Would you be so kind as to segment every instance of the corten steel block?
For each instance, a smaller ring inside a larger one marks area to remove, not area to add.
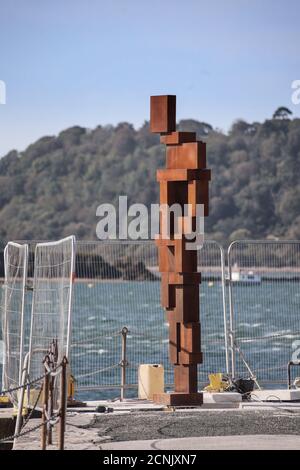
[[[186,244],[191,242],[191,240],[186,240],[185,238],[177,239],[165,239],[159,238],[154,241],[158,247],[159,269],[160,272],[192,273],[197,272],[197,250],[186,250]]]
[[[176,321],[176,318],[168,311],[169,331],[169,352],[170,362],[174,364],[189,365],[202,363],[202,355],[200,343],[200,323],[184,324]]]
[[[170,133],[176,131],[176,96],[172,95],[164,95],[160,96],[151,96],[150,101],[150,128],[151,132],[156,133]]]
[[[191,143],[187,143],[177,146],[173,146],[167,147],[166,161],[166,168],[171,169],[206,169],[206,144],[202,142],[193,142]]]
[[[193,323],[199,321],[199,285],[185,285],[181,286],[175,286],[175,303],[174,316],[177,322],[188,323]]]
[[[160,204],[166,204],[171,206],[173,204],[179,204],[183,210],[185,204],[187,204],[188,198],[188,183],[184,181],[180,182],[176,181],[169,181],[165,180],[160,182]]]
[[[188,199],[188,186],[187,182],[162,181],[160,184],[160,211],[159,215],[160,227],[160,234],[174,235],[174,221],[177,216],[184,213],[184,205]]]
[[[158,250],[158,254],[159,270],[161,273],[166,272],[174,272],[175,270],[175,246],[160,245]]]
[[[182,392],[178,393],[171,392],[171,393],[153,394],[153,400],[155,403],[162,404],[170,406],[201,406],[203,403],[203,395],[201,392],[197,393],[186,393]]]
[[[197,393],[197,367],[196,363],[191,365],[174,365],[174,378],[175,392],[193,393]]]
[[[166,135],[162,135],[160,138],[160,142],[163,144],[168,145],[178,145],[184,143],[191,142],[195,142],[196,140],[196,133],[194,132],[187,132],[177,131]]]
[[[203,356],[202,352],[196,353],[187,353],[183,351],[180,351],[178,355],[178,363],[182,365],[193,365],[202,364],[203,362]]]
[[[193,180],[188,182],[188,202],[191,206],[191,215],[196,217],[196,204],[204,204],[204,216],[209,216],[209,182],[204,180],[202,181]]]
[[[171,211],[163,210],[160,211],[160,236],[156,237],[156,240],[163,239],[168,240],[185,239],[189,242],[194,242],[197,234],[197,219],[191,215],[182,216],[177,214],[180,214],[180,208]],[[192,205],[189,210],[192,214]],[[188,213],[188,210],[185,212]]]
[[[178,201],[176,199],[176,191],[175,182],[163,181],[161,182],[160,183],[160,204],[164,204],[171,205]]]
[[[170,362],[174,364],[178,364],[178,357],[180,346],[180,323],[178,323],[172,319],[171,319],[169,323],[169,356]]]
[[[172,272],[168,273],[162,273],[162,276],[164,276],[168,279],[168,283],[172,285],[183,285],[181,284],[189,285],[200,284],[201,282],[201,273],[179,273]]]
[[[180,217],[177,217],[175,221],[174,222],[174,235],[188,235],[194,233],[196,234],[197,226],[197,222],[196,217],[192,216],[184,216]],[[191,238],[189,238],[189,241],[193,241],[195,237]]]
[[[204,180],[209,181],[211,178],[211,169],[159,169],[156,174],[157,178],[157,181],[181,181]]]
[[[199,322],[199,311],[192,311],[189,309],[185,309],[183,312],[182,309],[177,309],[176,307],[173,309],[166,309],[165,313],[165,317],[167,322],[174,321],[178,323],[192,323]]]
[[[200,324],[201,323],[197,322],[192,323],[180,324],[180,338],[181,336],[180,351],[190,353],[197,353],[201,352],[200,343]]]
[[[178,244],[183,245],[182,251],[183,250],[185,250],[185,246],[186,244],[190,242],[190,239],[185,236],[186,235],[178,236],[173,236],[165,238],[163,235],[159,234],[155,236],[155,243],[158,247],[165,246],[171,246],[175,247]],[[188,250],[186,250],[186,251],[190,251]]]
[[[184,272],[190,273],[193,272],[197,272],[197,250],[186,250],[186,244],[191,242],[184,239],[180,240],[175,240],[175,267],[174,271],[179,273]]]
[[[210,170],[206,168],[206,144],[202,142],[197,142],[195,132],[176,132],[176,96],[163,96],[151,97],[151,114],[150,125],[152,132],[161,133],[161,142],[167,145],[167,160],[166,169],[157,170],[157,179],[160,184],[160,204],[170,206],[177,204],[181,207],[180,213],[173,213],[168,221],[169,231],[166,231],[165,220],[169,213],[160,213],[160,233],[156,240],[159,253],[159,269],[162,274],[161,285],[161,294],[162,304],[166,310],[167,319],[169,323],[169,352],[170,360],[174,365],[174,372],[175,392],[170,394],[158,394],[154,396],[154,401],[171,405],[201,405],[203,401],[201,393],[197,393],[197,364],[202,362],[199,315],[199,285],[201,281],[201,274],[197,272],[197,250],[188,250],[187,244],[193,241],[187,236],[196,232],[196,204],[204,204],[204,215],[208,215],[208,185],[211,175]],[[191,205],[187,214],[184,210],[186,203]]]
[[[161,272],[161,303],[164,308],[171,309],[175,308],[175,286],[168,283],[168,273]]]
[[[180,325],[180,347],[178,359],[179,359],[179,363],[184,365],[189,364],[198,364],[202,363],[203,358],[202,357],[200,335],[200,323],[193,322],[195,323],[183,324],[182,322]]]

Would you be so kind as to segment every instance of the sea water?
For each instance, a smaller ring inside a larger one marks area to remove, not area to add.
[[[126,327],[128,331],[126,338],[126,358],[128,365],[126,369],[127,396],[136,396],[137,373],[139,364],[146,363],[157,363],[165,365],[165,383],[173,383],[172,369],[168,361],[168,327],[163,310],[160,305],[160,282],[140,281],[94,281],[88,282],[77,280],[74,289],[72,324],[71,368],[76,380],[77,396],[83,399],[112,398],[118,396],[121,372],[120,362],[122,358],[122,328]],[[238,349],[236,353],[236,376],[249,377],[249,372],[242,357],[259,380],[269,385],[286,386],[287,362],[297,355],[297,349],[300,345],[300,287],[298,282],[277,282],[264,281],[257,285],[234,285],[232,291],[234,328]],[[199,381],[201,385],[208,384],[208,373],[221,372],[226,373],[226,353],[225,349],[222,286],[220,280],[212,283],[203,282],[200,287],[200,314],[202,346],[204,361],[199,367]],[[28,348],[31,302],[31,293],[28,292],[25,319],[26,329],[25,349]],[[229,325],[228,292],[226,292],[227,299],[227,328]],[[294,369],[293,374],[300,375],[300,370]]]

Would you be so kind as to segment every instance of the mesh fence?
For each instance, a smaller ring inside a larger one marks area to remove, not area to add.
[[[74,290],[72,341],[72,370],[77,380],[77,390],[83,390],[116,387],[120,386],[121,369],[119,365],[121,358],[122,327],[126,326],[130,330],[127,339],[127,386],[136,386],[138,379],[138,366],[142,363],[156,363],[163,364],[165,369],[165,382],[169,384],[173,383],[173,370],[168,359],[168,327],[160,301],[160,279],[158,268],[157,248],[153,242],[81,242],[77,243],[76,269],[77,277]],[[224,335],[224,281],[222,265],[222,251],[218,244],[208,240],[198,255],[198,265],[203,274],[200,289],[200,312],[202,331],[202,348],[204,355],[204,364],[199,367],[199,382],[206,385],[209,373],[218,371],[226,372],[226,353]]]
[[[233,356],[233,373],[236,377],[249,375],[245,361],[256,376],[260,385],[280,385],[287,382],[287,364],[297,352],[300,346],[300,241],[236,241],[230,247],[228,253],[231,280],[229,293],[233,335],[236,345]],[[293,372],[299,376],[299,370],[294,367]],[[297,358],[300,358],[300,350]]]
[[[75,255],[74,250],[75,242],[74,237],[69,237],[57,242],[41,243],[36,244],[35,250],[31,325],[29,352],[29,374],[31,378],[43,374],[43,359],[48,350],[50,345],[53,340],[57,340],[57,362],[60,363],[64,355],[68,356],[70,347],[69,343],[70,335],[71,306],[74,264]],[[37,387],[41,387],[38,383]]]
[[[27,274],[28,246],[10,242],[5,248],[4,253],[4,262],[5,280],[2,291],[2,296],[3,346],[3,388],[7,389],[15,387],[19,385],[21,381],[21,373],[24,356],[24,330],[23,326],[24,322],[25,291]],[[13,392],[9,394],[12,403],[17,404],[18,400],[17,392]]]
[[[76,243],[76,280],[73,286],[73,304],[70,354],[72,372],[77,381],[76,388],[82,398],[91,398],[93,390],[97,391],[102,390],[102,396],[111,396],[116,393],[104,389],[120,388],[121,378],[121,354],[122,338],[121,331],[124,326],[128,328],[127,343],[127,359],[128,363],[126,383],[129,388],[136,388],[138,377],[138,366],[142,363],[159,363],[165,366],[165,383],[173,384],[173,370],[168,359],[168,327],[160,301],[160,275],[158,271],[157,249],[153,241],[130,242],[110,241],[93,242],[81,241]],[[200,365],[198,374],[200,385],[207,383],[209,373],[219,371],[226,372],[226,354],[224,328],[224,305],[225,299],[223,249],[215,242],[206,241],[202,250],[198,252],[198,270],[202,272],[202,283],[200,287],[200,318],[202,330],[202,349],[204,356],[204,364]],[[31,374],[40,370],[44,349],[49,348],[49,342],[57,335],[58,315],[45,315],[47,309],[51,304],[51,312],[60,312],[55,272],[42,259],[36,258],[38,263],[33,287],[40,297],[35,300],[34,319],[38,326],[33,328],[33,345],[37,350],[33,358]],[[28,350],[31,311],[33,292],[29,289],[26,294],[25,325],[25,350]],[[32,284],[36,242],[29,243],[28,284]],[[46,273],[39,266],[46,266]],[[136,390],[131,393],[136,396]]]
[[[120,386],[121,331],[124,326],[128,327],[127,346],[127,360],[129,364],[127,372],[127,385],[137,384],[137,367],[140,362],[159,363],[166,363],[168,354],[168,330],[163,318],[160,302],[160,290],[158,273],[156,248],[153,243],[127,242],[107,242],[77,242],[76,276],[74,295],[72,338],[72,371],[76,378],[78,389],[102,388],[115,386]]]

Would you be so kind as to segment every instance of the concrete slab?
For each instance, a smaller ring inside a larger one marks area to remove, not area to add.
[[[230,403],[230,404],[234,403],[238,406],[242,401],[242,395],[236,392],[217,392],[219,393],[213,392],[203,392],[203,403],[206,404],[226,404]]]
[[[148,400],[142,400],[133,398],[135,399],[126,399],[123,401],[118,400],[110,401],[86,401],[86,408],[68,408],[68,411],[76,410],[82,412],[95,412],[95,409],[99,406],[103,406],[111,409],[115,412],[153,411],[162,411],[168,408],[166,405],[160,405]],[[207,409],[223,409],[238,408],[242,400],[241,395],[237,393],[210,393],[204,392],[204,401],[203,405],[196,407],[193,406],[189,407],[188,406],[176,407],[176,409],[190,409],[194,410]]]
[[[276,450],[299,450],[300,446],[300,436],[290,435],[249,435],[245,436],[220,436],[198,437],[194,437],[170,439],[131,441],[115,442],[100,444],[100,450]]]
[[[151,401],[134,398],[132,399],[126,399],[122,401],[118,400],[110,401],[86,401],[87,407],[94,409],[99,406],[103,406],[117,410],[162,410],[166,406],[159,404],[154,403]]]
[[[254,400],[256,399],[264,401],[299,401],[300,403],[300,389],[273,389],[265,390],[267,389],[263,390],[255,390],[252,394],[251,392],[251,396]]]

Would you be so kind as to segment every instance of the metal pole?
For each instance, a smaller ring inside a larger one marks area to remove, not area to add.
[[[19,366],[21,370],[21,366],[23,360],[24,350],[24,322],[25,300],[25,296],[27,279],[28,263],[28,246],[26,243],[24,246],[24,262],[23,269],[22,290],[22,295],[21,314],[20,335],[20,353]],[[22,373],[20,369],[19,372],[19,383],[21,383],[21,375]]]
[[[291,366],[300,366],[300,361],[296,361],[290,360],[287,365],[288,379],[288,389],[290,389],[292,388],[291,381]]]
[[[23,365],[21,382],[22,388],[21,388],[19,400],[18,405],[18,411],[15,429],[15,435],[18,435],[21,430],[22,422],[22,414],[24,401],[25,389],[26,377],[27,379],[28,365],[29,354],[28,352],[25,356]],[[14,440],[14,447],[16,443],[16,437]]]
[[[123,401],[125,397],[126,374],[126,368],[127,364],[126,355],[126,343],[127,339],[128,329],[127,327],[123,327],[121,331],[122,339],[122,347],[121,368],[121,394],[120,401]]]
[[[8,342],[7,325],[7,321],[8,314],[7,316],[8,298],[8,285],[7,287],[8,279],[8,274],[6,269],[5,268],[4,293],[4,312],[3,335],[3,353],[2,376],[2,386],[5,387],[6,385],[6,380],[5,380],[7,369],[6,371],[7,355],[7,346]],[[4,250],[4,267],[7,266],[8,258],[7,250],[8,252],[8,246],[7,244]]]
[[[288,389],[291,389],[291,370],[290,372],[291,365],[291,361],[289,361],[288,364],[287,368],[288,374]]]
[[[43,424],[42,428],[41,441],[41,446],[42,450],[46,450],[47,440],[47,419],[49,388],[49,380],[50,378],[47,370],[45,366],[45,372],[46,374],[44,378],[43,402],[42,415],[42,422]],[[48,357],[46,357],[44,362],[48,362]]]
[[[66,349],[65,351],[66,357],[70,357],[71,333],[73,331],[71,330],[72,324],[72,309],[73,295],[74,283],[76,276],[75,270],[76,248],[76,240],[75,236],[71,236],[64,239],[67,240],[71,240],[72,244],[71,257],[70,282],[70,286],[68,302],[68,309],[67,330],[67,334]]]
[[[220,250],[221,256],[221,265],[222,293],[223,315],[224,330],[225,348],[226,371],[227,375],[231,374],[230,373],[229,358],[228,332],[227,318],[226,297],[226,284],[225,265],[225,261],[224,250],[222,246],[218,244],[217,244]]]
[[[230,329],[229,333],[231,353],[231,379],[235,378],[236,373],[235,366],[236,360],[236,356],[234,336],[234,318],[233,307],[232,284],[232,276],[231,263],[230,256],[231,248],[234,242],[229,246],[228,251],[228,269],[229,277],[228,281],[229,303],[229,325]]]
[[[49,380],[49,416],[53,416],[54,406],[54,385],[55,377],[50,375]],[[57,364],[57,341],[53,339],[53,340],[50,346],[50,354],[49,352],[50,362],[49,360],[50,369],[54,370]],[[52,445],[52,434],[53,436],[52,430],[52,426],[49,426],[48,431],[48,445]]]
[[[64,357],[61,364],[62,365],[61,376],[60,393],[61,397],[60,410],[60,419],[59,440],[59,450],[64,450],[65,430],[66,413],[67,403],[67,366],[68,362],[66,357]]]

